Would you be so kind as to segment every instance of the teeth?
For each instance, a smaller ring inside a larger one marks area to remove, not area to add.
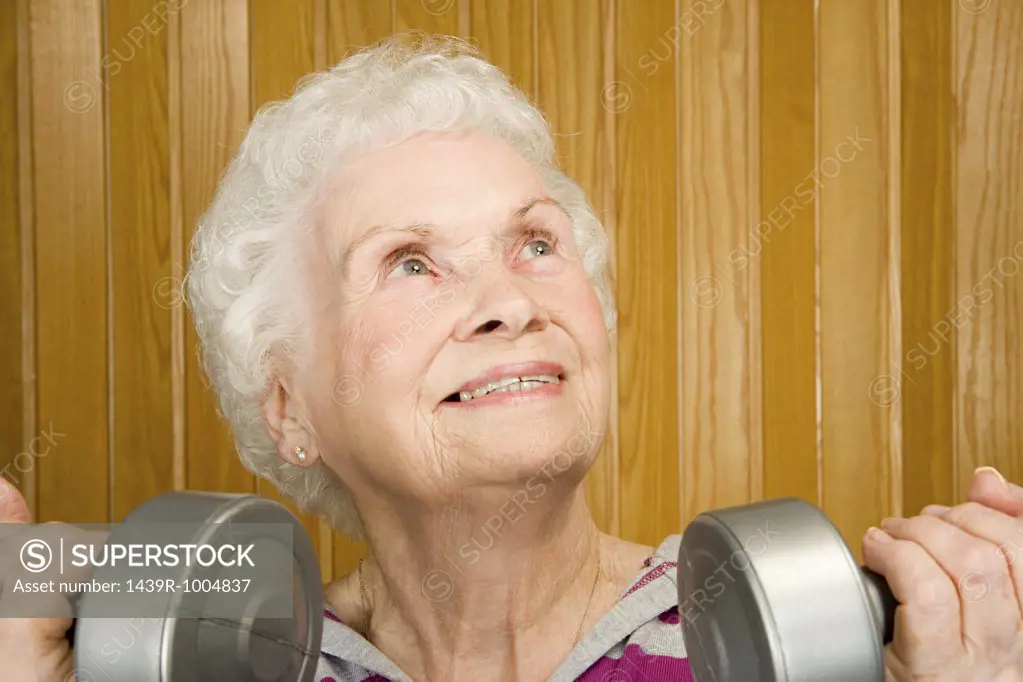
[[[557,375],[529,375],[520,377],[510,377],[481,386],[471,391],[463,391],[459,392],[460,401],[465,402],[478,398],[493,392],[518,392],[531,390],[547,384],[557,384],[561,382]]]
[[[529,376],[525,376],[518,378],[523,382],[538,382],[558,384],[561,381],[557,375],[531,375]]]

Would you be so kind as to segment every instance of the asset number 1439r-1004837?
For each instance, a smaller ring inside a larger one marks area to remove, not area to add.
[[[141,579],[128,581],[125,586],[125,592],[153,593],[158,592],[198,592],[207,593],[212,592],[243,593],[248,591],[251,579],[224,578],[220,579],[207,579],[192,578],[188,579]]]

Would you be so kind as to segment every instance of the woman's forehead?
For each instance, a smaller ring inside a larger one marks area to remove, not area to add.
[[[342,239],[357,239],[361,233],[380,225],[424,223],[454,229],[471,225],[483,225],[506,216],[531,198],[547,194],[537,171],[504,141],[482,133],[463,133],[459,134],[423,133],[396,145],[372,152],[344,172],[340,185],[344,190],[335,193],[328,209],[333,214],[331,222],[344,232]]]

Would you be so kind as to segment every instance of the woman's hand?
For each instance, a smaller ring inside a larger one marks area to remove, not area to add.
[[[11,603],[11,599],[30,597],[38,602],[36,606],[42,608],[43,599],[62,600],[61,595],[13,595],[11,588],[17,573],[19,556],[10,556],[9,543],[4,543],[0,557],[0,568],[3,584],[0,593],[0,676],[0,682],[73,682],[71,649],[65,635],[72,623],[71,618],[4,618],[4,602]],[[0,476],[0,524],[29,523],[32,519],[24,498],[7,480]],[[57,608],[51,609],[46,605],[46,612],[57,612]]]
[[[971,486],[969,502],[950,508],[931,505],[915,517],[885,520],[881,531],[871,528],[863,542],[866,566],[885,576],[900,605],[896,612],[894,641],[885,650],[886,677],[889,682],[1023,682],[1023,528],[1023,488],[1008,483],[993,468],[978,469]]]

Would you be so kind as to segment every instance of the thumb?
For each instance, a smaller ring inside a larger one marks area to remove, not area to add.
[[[998,470],[992,467],[987,466],[976,469],[970,488],[969,500],[986,506],[1011,516],[1016,517],[1023,516],[1023,487],[1009,482],[1005,478]]]
[[[0,475],[0,523],[30,523],[32,519],[30,511],[24,498],[18,489],[14,487],[12,483]]]

